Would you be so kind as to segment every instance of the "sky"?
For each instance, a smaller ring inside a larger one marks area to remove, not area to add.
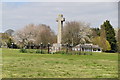
[[[59,14],[63,14],[64,19],[65,17],[65,22],[70,21],[79,21],[87,23],[91,24],[90,25],[90,27],[100,27],[100,25],[102,25],[105,20],[109,20],[113,27],[117,28],[118,26],[118,3],[116,2],[3,2],[2,5],[2,30],[0,30],[0,32],[3,32],[9,29],[18,30],[24,27],[28,24],[36,24],[36,25],[40,24],[44,24],[49,25],[54,32],[57,33],[57,28],[58,30],[56,19],[58,15]]]

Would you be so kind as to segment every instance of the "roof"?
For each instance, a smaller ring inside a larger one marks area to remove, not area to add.
[[[72,48],[81,48],[79,47],[84,48],[94,48],[101,49],[98,45],[88,44],[79,44],[76,46]]]

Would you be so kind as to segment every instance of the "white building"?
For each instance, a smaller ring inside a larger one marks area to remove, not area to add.
[[[88,44],[80,44],[72,48],[73,51],[79,51],[92,52],[102,52],[102,47],[101,49],[98,45]]]

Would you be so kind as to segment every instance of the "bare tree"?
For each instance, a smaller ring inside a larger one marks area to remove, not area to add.
[[[63,34],[62,41],[63,43],[67,43],[76,45],[80,43],[83,43],[90,42],[91,28],[90,30],[89,24],[87,24],[83,22],[72,21],[70,22],[66,22],[63,30]]]
[[[38,44],[42,42],[42,43],[46,45],[46,44],[51,43],[52,43],[56,42],[56,38],[55,33],[51,30],[50,26],[44,25],[45,24],[41,24],[37,26],[37,30],[38,34],[36,38],[36,43]]]

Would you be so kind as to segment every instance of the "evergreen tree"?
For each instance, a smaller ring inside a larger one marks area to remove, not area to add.
[[[117,42],[115,37],[115,33],[114,29],[108,20],[106,20],[103,24],[102,26],[105,28],[106,35],[106,39],[107,39],[111,46],[111,50],[110,51],[116,52],[117,50]]]
[[[112,49],[111,48],[109,41],[108,43],[108,40],[106,40],[106,34],[105,27],[102,25],[101,24],[100,37],[101,41],[101,45],[103,49],[103,51],[107,51]]]
[[[7,30],[3,33],[7,33],[9,36],[13,36],[14,30],[10,29]]]
[[[92,32],[92,36],[95,37],[100,36],[100,29],[98,28],[91,28]]]

